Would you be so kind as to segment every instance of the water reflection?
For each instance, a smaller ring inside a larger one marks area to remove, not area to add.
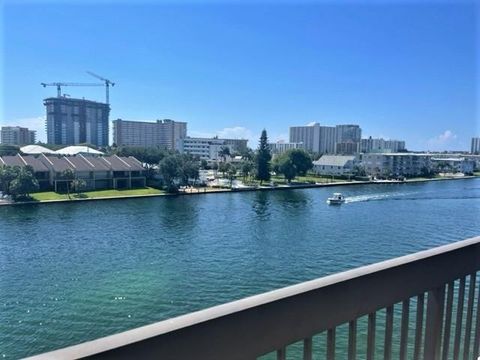
[[[284,207],[287,209],[293,208],[298,209],[305,209],[305,205],[306,206],[310,204],[309,198],[313,194],[308,194],[303,190],[293,190],[289,191],[277,191],[272,194],[272,202],[278,203],[279,205]]]
[[[254,200],[252,206],[252,207],[254,211],[258,217],[259,220],[268,220],[271,214],[270,209],[270,192],[266,191],[259,191],[254,194]]]

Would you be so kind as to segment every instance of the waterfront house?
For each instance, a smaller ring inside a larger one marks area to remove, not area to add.
[[[320,175],[335,176],[342,176],[351,175],[356,164],[356,157],[352,155],[347,156],[337,155],[323,155],[321,158],[313,162],[313,170],[316,174]]]

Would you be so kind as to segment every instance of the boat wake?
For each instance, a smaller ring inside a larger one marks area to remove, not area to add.
[[[386,200],[392,197],[392,194],[367,194],[365,195],[361,195],[349,197],[346,197],[346,203],[353,203],[360,202],[373,201]],[[394,195],[397,196],[398,194]]]
[[[371,194],[360,195],[356,196],[346,197],[346,203],[351,203],[373,201],[378,201],[391,200],[389,201],[401,200],[405,201],[410,200],[458,200],[475,199],[479,199],[480,196],[476,194],[461,195],[453,194],[449,195],[441,194],[425,194],[413,193],[393,193]]]

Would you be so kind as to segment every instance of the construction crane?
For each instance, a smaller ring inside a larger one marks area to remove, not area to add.
[[[56,86],[57,88],[57,97],[61,97],[61,87],[64,86],[102,86],[105,84],[101,83],[74,83],[66,82],[68,83],[60,82],[56,82],[52,83],[42,83],[40,84],[44,87],[51,86]]]
[[[111,84],[112,88],[115,84],[115,83],[94,73],[89,71],[86,71],[88,74],[94,77],[103,81],[106,88],[106,103],[109,104],[109,87]]]

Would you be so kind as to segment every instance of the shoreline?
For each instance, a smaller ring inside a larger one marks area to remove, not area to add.
[[[269,191],[290,190],[303,189],[320,188],[336,186],[371,185],[407,184],[437,181],[460,180],[480,178],[480,176],[471,176],[446,178],[420,179],[408,179],[404,181],[391,181],[387,180],[383,181],[343,181],[328,183],[303,184],[268,186],[240,189],[211,189],[204,191],[189,191],[191,192],[182,191],[175,193],[149,194],[136,195],[114,196],[77,199],[62,199],[35,201],[13,202],[0,202],[0,206],[17,206],[28,205],[51,204],[62,203],[83,202],[94,201],[117,200],[145,198],[170,196],[168,197],[177,196],[204,195],[222,193],[236,193],[260,191]]]

